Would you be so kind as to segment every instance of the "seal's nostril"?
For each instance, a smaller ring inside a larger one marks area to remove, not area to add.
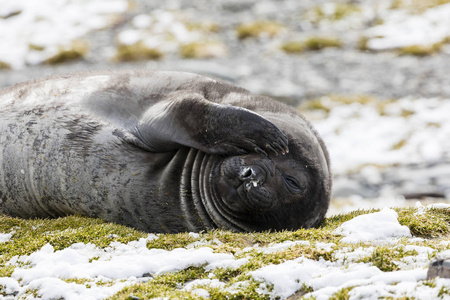
[[[251,178],[253,174],[253,170],[249,167],[247,167],[243,169],[240,174],[240,178],[244,179]]]

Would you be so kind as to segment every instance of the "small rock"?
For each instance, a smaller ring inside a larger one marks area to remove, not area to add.
[[[450,251],[446,251],[445,253],[439,254],[436,257],[430,264],[427,274],[427,280],[429,280],[436,277],[445,278],[450,278]]]

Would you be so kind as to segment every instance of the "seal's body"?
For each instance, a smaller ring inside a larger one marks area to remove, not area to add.
[[[324,218],[330,199],[331,179],[327,152],[323,143],[307,122],[294,109],[265,97],[252,95],[247,91],[224,82],[188,73],[165,72],[121,71],[113,72],[84,73],[19,84],[0,91],[0,213],[20,217],[56,217],[74,214],[100,218],[151,232],[177,232],[221,228],[239,231],[252,231],[290,229],[315,226]]]

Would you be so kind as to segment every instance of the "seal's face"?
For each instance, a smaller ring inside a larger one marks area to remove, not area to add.
[[[320,175],[314,165],[298,155],[298,151],[293,151],[284,155],[274,155],[264,156],[257,154],[250,154],[225,158],[220,167],[220,174],[217,179],[217,191],[218,197],[217,201],[221,201],[226,208],[235,216],[246,223],[244,226],[258,228],[257,230],[278,229],[297,229],[302,227],[306,228],[314,226],[321,220],[328,206],[328,199],[323,194],[325,189],[322,185],[323,180],[319,180]]]
[[[294,160],[283,157],[263,157],[259,155],[246,155],[244,156],[236,156],[225,159],[221,167],[221,171],[222,179],[219,183],[233,188],[234,194],[231,198],[230,194],[222,195],[225,202],[229,208],[240,213],[244,211],[251,212],[257,211],[262,212],[269,211],[279,205],[295,202],[295,199],[305,194],[308,183],[304,164],[302,167]],[[294,173],[293,170],[299,170]]]

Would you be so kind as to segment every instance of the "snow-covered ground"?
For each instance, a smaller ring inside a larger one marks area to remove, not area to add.
[[[403,198],[398,192],[412,193],[431,192],[439,193],[448,200],[450,196],[450,120],[447,115],[450,110],[450,99],[403,98],[393,101],[370,100],[366,103],[355,102],[348,104],[340,103],[325,97],[321,99],[321,105],[330,110],[328,114],[315,112],[309,116],[315,119],[313,123],[323,138],[329,150],[336,184],[336,195],[329,214],[344,213],[357,208],[381,208],[385,206],[413,206],[415,202]],[[362,183],[355,191],[360,194],[342,196],[340,191],[349,185],[348,174],[356,175],[367,186],[376,187],[376,197],[362,197],[365,188]],[[407,176],[398,170],[401,166],[412,166],[420,166],[410,171]],[[388,178],[385,174],[391,174]]]
[[[134,6],[125,0],[85,0],[81,1],[67,0],[44,0],[37,2],[22,0],[0,0],[0,35],[2,39],[0,50],[0,62],[7,64],[11,69],[20,69],[30,65],[41,64],[61,51],[73,49],[74,43],[85,42],[84,38],[88,33],[116,25],[124,20],[123,16]],[[415,45],[430,45],[445,42],[450,35],[450,3],[430,8],[421,13],[411,12],[405,8],[392,9],[393,1],[381,0],[375,2],[362,0],[360,4],[342,8],[342,5],[331,1],[319,4],[313,9],[308,4],[309,12],[303,15],[300,23],[303,30],[289,29],[278,35],[280,39],[266,45],[270,51],[280,51],[279,44],[285,37],[308,34],[308,29],[318,26],[318,35],[335,30],[336,32],[355,31],[352,35],[364,36],[367,40],[367,48],[373,50],[386,50]],[[124,29],[117,32],[114,43],[121,45],[133,45],[139,43],[149,48],[161,50],[164,54],[177,52],[180,46],[195,42],[211,44],[206,57],[219,57],[226,56],[229,36],[236,33],[227,32],[221,36],[216,32],[220,26],[214,16],[203,16],[199,19],[193,12],[196,8],[180,9],[183,5],[181,0],[173,0],[163,5],[158,9],[139,14],[127,21]],[[269,1],[255,4],[254,13],[260,17],[265,17],[278,8],[276,4]],[[295,10],[301,7],[293,1],[285,0],[283,10]],[[108,44],[102,54],[112,54],[105,59],[110,60],[116,46]],[[226,30],[234,30],[235,23],[231,21]],[[238,18],[243,21],[249,21],[249,16]],[[382,25],[376,25],[377,18],[382,21]],[[342,11],[345,8],[351,12]]]
[[[0,0],[0,35],[2,40],[0,48],[0,61],[7,64],[13,69],[23,68],[27,65],[39,64],[61,52],[59,51],[72,49],[73,43],[91,31],[101,29],[111,25],[117,20],[117,15],[125,12],[128,8],[128,2],[124,0],[87,0],[83,1],[65,0],[42,0],[38,1],[16,0],[12,1],[6,0]]]
[[[303,287],[311,287],[314,291],[303,296],[318,299],[327,299],[341,289],[353,287],[348,296],[357,299],[377,299],[381,297],[413,297],[417,299],[435,299],[442,287],[450,288],[450,279],[436,279],[434,286],[425,283],[430,257],[436,255],[437,251],[432,247],[420,245],[424,240],[412,237],[408,228],[399,224],[397,213],[391,209],[385,208],[379,212],[356,217],[344,223],[334,231],[335,235],[342,236],[341,242],[360,246],[337,249],[335,243],[327,243],[303,241],[288,241],[263,247],[246,247],[242,252],[261,251],[267,253],[282,251],[294,246],[301,245],[331,252],[334,260],[314,260],[302,257],[275,265],[268,265],[249,273],[255,280],[260,281],[260,293],[284,299]],[[112,295],[127,286],[152,280],[151,276],[169,272],[179,271],[192,266],[202,266],[209,272],[209,279],[200,279],[189,282],[179,288],[201,297],[210,296],[205,286],[225,288],[226,284],[215,278],[214,271],[217,267],[235,269],[248,262],[248,257],[237,259],[231,253],[214,253],[195,232],[190,235],[198,240],[185,248],[178,248],[171,251],[146,248],[147,242],[160,237],[152,234],[145,238],[125,244],[116,242],[103,249],[90,244],[79,243],[62,250],[56,250],[49,244],[29,255],[13,257],[7,264],[16,267],[10,278],[0,278],[0,292],[28,299],[102,299]],[[373,245],[386,245],[412,253],[395,262],[402,270],[387,272],[383,272],[371,263],[359,262],[363,258],[371,255],[374,251]],[[266,284],[273,284],[273,290],[269,291]],[[419,214],[428,208],[419,206]],[[2,242],[6,242],[8,237],[3,234]],[[442,241],[441,244],[449,245],[450,241]],[[233,293],[233,287],[227,287],[229,292]],[[447,249],[440,254],[449,254]],[[450,205],[440,205],[440,207],[450,207]],[[75,279],[82,282],[69,281]],[[34,290],[34,295],[28,292]],[[444,294],[444,299],[450,298]],[[236,288],[240,285],[235,283]]]
[[[367,103],[335,104],[331,103],[327,105],[328,98],[324,97],[322,101],[325,106],[332,107],[327,117],[314,121],[314,125],[325,140],[330,153],[334,174],[341,175],[368,165],[384,167],[401,164],[417,164],[426,162],[433,163],[444,161],[449,156],[450,142],[450,122],[448,115],[450,108],[450,99],[435,99],[405,98],[394,101],[375,101]]]
[[[367,47],[373,50],[383,50],[411,46],[415,45],[428,46],[442,42],[450,36],[450,4],[445,4],[437,7],[431,8],[420,14],[408,13],[404,10],[394,10],[389,12],[384,18],[384,23],[380,25],[372,27],[366,31],[366,35],[369,39]]]

